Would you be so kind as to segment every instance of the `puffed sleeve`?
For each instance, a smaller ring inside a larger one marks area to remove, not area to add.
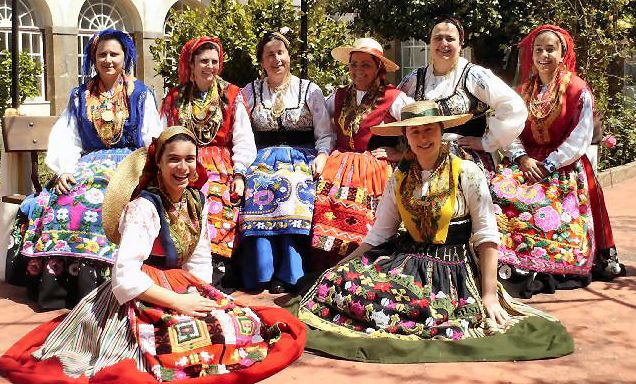
[[[497,225],[491,196],[485,175],[475,163],[466,160],[461,162],[461,167],[460,182],[465,201],[469,211],[472,223],[472,232],[471,241],[475,247],[483,243],[490,242],[500,244],[500,235]]]
[[[586,89],[581,93],[579,105],[580,106],[579,117],[575,127],[565,141],[553,152],[549,154],[546,160],[553,162],[558,169],[574,162],[580,158],[587,150],[591,143],[593,135],[593,99],[590,91]]]
[[[249,116],[241,93],[239,93],[236,98],[234,104],[234,118],[232,136],[233,151],[232,158],[235,173],[244,173],[256,158],[257,150]]]
[[[71,109],[69,104],[52,128],[49,138],[45,161],[46,165],[58,175],[66,173],[73,174],[76,170],[77,164],[81,155],[82,149],[82,145],[78,130],[78,123],[75,115],[71,114]],[[76,96],[71,102],[75,103],[75,109],[78,109],[78,100]]]
[[[482,139],[482,144],[486,152],[493,152],[500,148],[506,148],[520,135],[524,128],[527,117],[527,110],[522,98],[511,88],[498,77],[489,70],[479,66],[473,66],[468,74],[466,84],[469,92],[494,110],[494,114],[488,117],[488,130]]]
[[[330,118],[332,118],[335,112],[335,93],[334,91],[326,100],[326,107],[329,114]]]
[[[401,220],[397,206],[395,194],[395,176],[393,175],[389,180],[381,197],[376,212],[376,220],[373,226],[369,231],[365,238],[364,242],[373,246],[379,245],[385,242],[390,238],[397,233]]]
[[[255,101],[254,92],[254,86],[255,82],[254,82],[247,84],[245,87],[241,89],[241,93],[244,100],[249,110],[251,110],[254,106],[254,99]]]
[[[331,127],[329,114],[324,96],[321,89],[316,84],[311,82],[307,94],[307,103],[312,115],[315,141],[315,147],[318,153],[322,153],[329,154],[334,147],[336,138],[334,133]]]
[[[212,266],[210,242],[207,224],[207,220],[202,220],[199,240],[191,256],[182,268],[208,283],[212,283],[213,270]],[[203,209],[203,212],[208,212],[208,207],[206,203]]]
[[[118,252],[112,272],[112,290],[119,303],[122,304],[137,297],[151,287],[155,283],[141,269],[143,263],[149,256],[160,229],[160,220],[155,206],[149,201],[140,197],[128,203],[122,213],[119,223],[119,230],[121,234],[121,239]]]
[[[149,146],[152,141],[152,138],[158,137],[161,133],[165,124],[160,118],[154,93],[149,89],[146,93],[144,104],[144,116],[141,129],[142,137],[145,147]]]
[[[401,111],[404,106],[415,102],[414,99],[408,96],[404,92],[400,92],[397,98],[395,99],[390,108],[390,115],[398,121],[402,120],[401,119]]]
[[[414,97],[415,95],[417,83],[417,74],[418,68],[402,79],[397,88],[403,92],[410,97]]]

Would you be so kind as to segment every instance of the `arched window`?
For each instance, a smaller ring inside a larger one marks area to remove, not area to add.
[[[85,79],[81,74],[81,70],[83,62],[83,55],[84,49],[90,39],[95,33],[108,28],[113,28],[124,31],[130,30],[122,14],[115,4],[115,0],[86,0],[81,9],[78,21],[78,76],[80,85]]]
[[[41,66],[42,70],[38,80],[39,95],[34,99],[39,100],[44,100],[46,95],[45,88],[44,43],[44,33],[42,29],[37,26],[36,17],[36,13],[33,6],[22,0],[18,0],[18,7],[17,12],[19,29],[18,44],[20,52],[24,52],[29,54],[33,60]],[[11,50],[11,21],[12,17],[11,0],[0,0],[0,50]]]

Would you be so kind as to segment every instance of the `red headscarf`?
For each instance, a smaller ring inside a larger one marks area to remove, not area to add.
[[[190,80],[191,72],[190,65],[193,53],[204,44],[209,43],[213,44],[218,48],[219,58],[219,67],[218,74],[222,73],[223,65],[223,48],[220,39],[216,37],[203,36],[189,40],[183,47],[180,54],[178,70],[178,76],[180,84],[185,84]]]
[[[555,25],[546,24],[536,28],[523,38],[519,44],[520,66],[520,83],[522,84],[526,82],[534,72],[533,55],[533,43],[539,33],[546,31],[551,31],[557,35],[564,51],[563,58],[563,64],[572,74],[576,74],[576,57],[574,47],[574,42],[569,32],[562,28]]]

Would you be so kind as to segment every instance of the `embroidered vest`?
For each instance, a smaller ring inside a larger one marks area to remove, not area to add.
[[[485,132],[487,123],[486,116],[489,106],[485,103],[476,98],[473,94],[469,92],[466,83],[467,76],[474,64],[468,63],[465,67],[456,85],[454,92],[450,96],[435,100],[437,103],[443,115],[454,115],[472,113],[473,117],[470,121],[460,126],[445,130],[445,133],[455,133],[467,136],[481,137]],[[430,66],[418,68],[416,88],[414,97],[416,101],[425,100],[426,80],[426,72]]]
[[[378,98],[374,109],[367,114],[362,120],[358,131],[353,138],[354,148],[351,148],[349,137],[345,136],[342,128],[338,124],[343,107],[347,94],[346,88],[339,88],[335,94],[335,107],[333,120],[337,126],[337,137],[336,148],[340,151],[349,151],[362,152],[384,146],[396,146],[399,140],[395,137],[373,136],[370,130],[371,127],[382,123],[394,122],[395,120],[390,113],[390,108],[399,95],[401,91],[391,85],[387,85],[384,94]]]
[[[110,146],[110,148],[125,148],[136,149],[144,146],[143,142],[141,128],[143,124],[145,103],[149,88],[138,80],[133,80],[132,91],[128,96],[129,117],[125,120],[121,139],[116,143]],[[70,112],[76,119],[78,123],[78,132],[82,143],[83,153],[95,151],[109,148],[102,141],[98,135],[92,122],[87,116],[86,97],[87,83],[78,86],[72,90],[69,102]],[[78,101],[76,106],[75,100]]]

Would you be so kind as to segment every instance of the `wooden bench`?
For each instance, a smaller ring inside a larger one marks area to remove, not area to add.
[[[47,151],[48,139],[51,129],[58,118],[57,116],[26,116],[15,115],[3,117],[2,131],[4,144],[4,152],[29,152],[31,160],[31,172],[30,177],[36,192],[40,192],[42,189],[38,177],[38,153]],[[19,204],[24,200],[25,196],[20,194],[14,194],[0,197],[2,202]]]

